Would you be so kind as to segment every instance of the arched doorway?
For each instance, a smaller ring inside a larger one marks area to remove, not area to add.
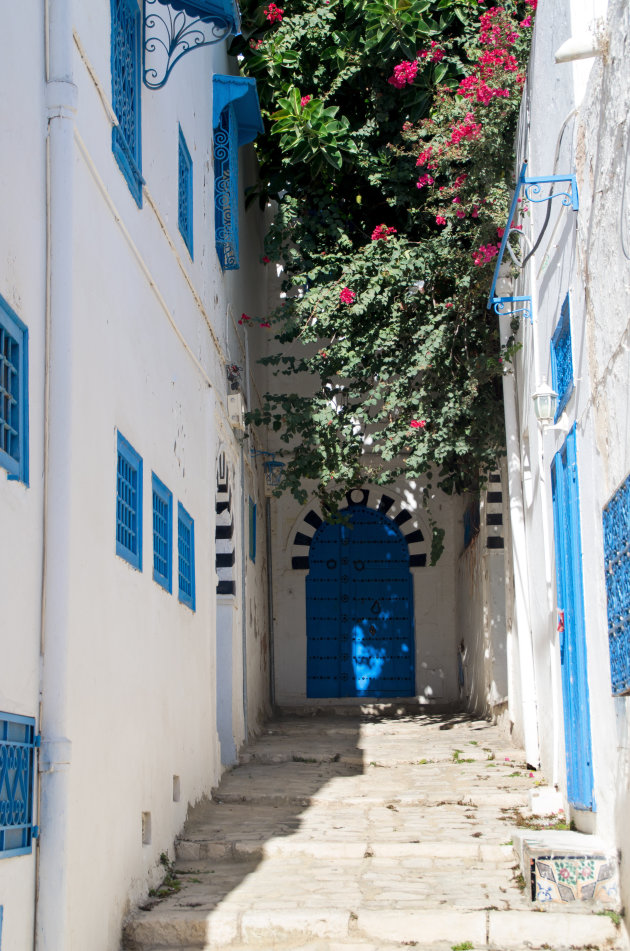
[[[307,626],[307,694],[308,698],[355,697],[402,697],[415,695],[415,659],[413,601],[413,580],[409,568],[409,553],[407,543],[397,524],[381,512],[357,505],[343,511],[344,524],[321,523],[310,544],[309,573],[306,579]]]

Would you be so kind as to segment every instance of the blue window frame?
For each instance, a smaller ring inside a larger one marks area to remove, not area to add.
[[[28,330],[4,299],[0,296],[0,466],[6,469],[9,479],[18,480],[28,485]]]
[[[565,408],[574,388],[569,295],[567,294],[561,310],[561,314],[551,342],[551,355],[552,385],[558,396],[558,403],[554,421],[557,421]]]
[[[255,563],[256,559],[256,543],[257,521],[257,506],[251,497],[249,499],[249,557],[251,561]]]
[[[612,692],[616,696],[630,693],[630,477],[629,475],[603,510],[604,552],[606,578],[608,626]]]
[[[178,596],[180,601],[194,611],[196,606],[195,601],[194,535],[194,521],[182,505],[178,502]]]
[[[116,505],[116,553],[140,571],[142,570],[142,459],[119,431],[118,437]]]
[[[190,254],[193,259],[193,163],[180,125],[179,132],[178,171],[178,219],[179,229]]]
[[[127,182],[138,207],[142,207],[142,186],[144,182],[141,171],[141,58],[142,16],[137,0],[111,0],[111,47],[112,105],[119,124],[112,129],[112,148],[117,162]]]
[[[35,732],[35,719],[0,712],[0,858],[31,853],[33,840],[38,834],[38,829],[33,824],[33,791],[35,748],[39,746],[40,739]]]
[[[153,542],[153,579],[171,594],[172,588],[172,494],[153,472],[152,477]]]

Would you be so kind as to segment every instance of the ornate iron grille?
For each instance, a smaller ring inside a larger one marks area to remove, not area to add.
[[[178,184],[178,222],[180,231],[192,258],[193,254],[193,193],[192,160],[180,127],[179,135]]]
[[[16,462],[19,462],[19,343],[0,325],[0,450],[5,453]]]
[[[153,576],[155,580],[170,592],[171,588],[171,540],[172,518],[171,514],[172,494],[154,474],[152,491],[153,511]]]
[[[223,270],[239,269],[238,202],[238,153],[237,130],[233,107],[228,105],[222,112],[219,123],[214,133],[215,214],[215,240],[217,253]]]
[[[608,626],[612,688],[613,696],[630,693],[630,476],[628,476],[603,511],[604,551],[606,578]]]
[[[568,294],[561,309],[561,316],[551,342],[552,384],[558,395],[558,404],[555,417],[555,422],[559,418],[567,403],[573,389],[573,374],[572,351],[569,300]]]
[[[119,433],[118,439],[117,482],[116,533],[117,553],[141,570],[141,499],[142,461],[138,455]]]
[[[178,580],[179,600],[194,610],[195,606],[194,573],[194,524],[192,519],[179,502],[178,519]]]
[[[141,41],[142,17],[135,0],[111,0],[111,46],[112,98],[113,108],[119,124],[112,129],[112,148],[120,168],[138,205],[142,203],[141,146],[140,124],[141,58]]]
[[[0,718],[0,856],[24,854],[31,851],[33,838],[37,837],[38,830],[32,823],[34,748],[39,745],[39,737],[35,737],[35,723],[34,719],[1,713]]]

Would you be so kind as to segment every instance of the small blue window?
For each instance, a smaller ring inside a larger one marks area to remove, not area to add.
[[[8,478],[18,480],[28,485],[28,330],[4,299],[0,296],[0,466],[7,470]]]
[[[142,570],[142,459],[122,435],[118,434],[116,513],[116,553],[140,571]]]
[[[153,472],[152,477],[153,540],[153,579],[170,593],[172,589],[172,494]]]
[[[35,719],[4,713],[0,713],[0,858],[30,853],[32,849],[32,840],[38,836],[38,829],[33,824],[33,789],[35,748],[39,745],[39,738],[35,733]]]
[[[604,554],[607,597],[607,610],[612,692],[616,696],[630,693],[630,477],[629,475],[603,510]]]
[[[558,396],[558,404],[555,417],[556,422],[566,406],[574,387],[573,374],[572,351],[569,295],[567,294],[561,310],[561,314],[551,342],[551,353],[552,385]]]
[[[255,563],[256,559],[256,542],[257,520],[257,506],[250,496],[249,501],[249,557],[251,561]]]
[[[182,505],[178,502],[178,592],[179,600],[194,611],[196,606],[195,601],[194,541],[194,524],[193,520]]]
[[[141,171],[141,55],[142,16],[137,0],[111,0],[111,47],[112,105],[119,124],[112,129],[112,148],[117,162],[126,180],[138,207],[142,207],[142,186],[144,182]]]
[[[178,219],[179,229],[190,254],[193,258],[193,164],[184,136],[180,126],[179,134],[178,181]]]

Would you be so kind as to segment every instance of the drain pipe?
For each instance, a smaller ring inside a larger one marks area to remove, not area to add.
[[[265,501],[266,537],[267,577],[268,634],[269,638],[269,663],[270,667],[269,680],[270,703],[273,712],[275,705],[275,656],[274,633],[273,588],[272,555],[271,514],[271,500],[268,496]]]
[[[45,473],[44,575],[42,601],[42,670],[40,690],[40,727],[42,735],[39,787],[41,837],[39,843],[35,934],[37,951],[58,951],[69,946],[68,925],[68,852],[69,830],[68,810],[71,750],[68,707],[69,687],[68,652],[70,597],[71,456],[73,355],[72,332],[73,306],[73,218],[74,116],[77,104],[77,88],[73,82],[72,0],[47,0],[47,68],[46,101],[48,121],[47,163],[47,214],[48,218],[46,348],[47,353],[45,423],[47,434]]]
[[[245,502],[245,459],[243,443],[241,443],[240,459],[241,517],[241,598],[242,632],[243,698],[244,736],[244,743],[248,742],[248,695],[247,672],[247,621],[246,598],[246,574],[247,568],[245,530],[246,523],[245,518],[246,511]]]

